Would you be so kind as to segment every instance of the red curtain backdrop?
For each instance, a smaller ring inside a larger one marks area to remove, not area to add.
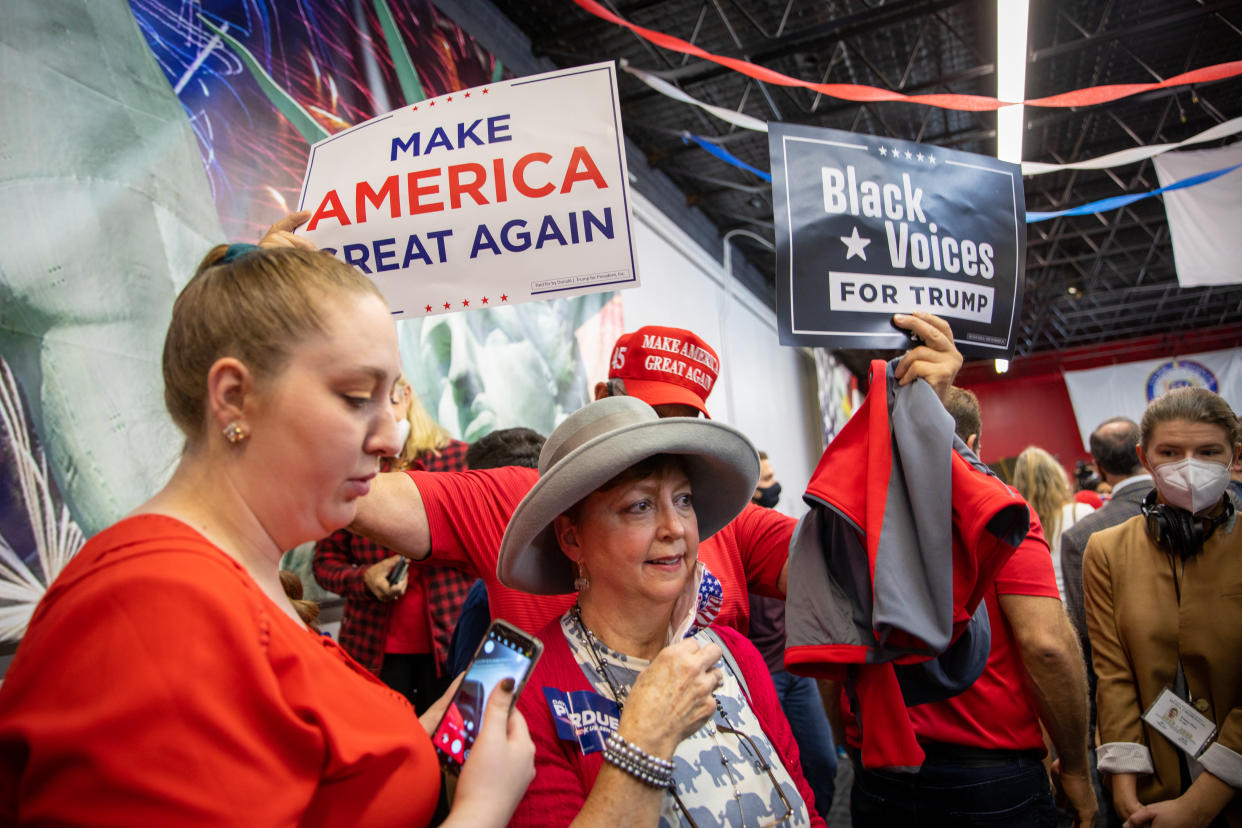
[[[1072,476],[1077,459],[1089,459],[1088,453],[1082,448],[1076,421],[1066,387],[1060,372],[1006,379],[1002,374],[995,380],[964,385],[976,394],[980,401],[982,425],[981,458],[985,463],[994,464],[1004,459],[1015,457],[1029,445],[1039,446],[1054,455]]]

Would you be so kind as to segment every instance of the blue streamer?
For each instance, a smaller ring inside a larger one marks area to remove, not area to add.
[[[683,143],[693,142],[716,157],[730,164],[753,173],[770,184],[772,180],[770,173],[758,169],[748,164],[715,144],[689,132],[682,132]]]
[[[1242,163],[1229,167],[1192,176],[1148,192],[1111,197],[1060,211],[1046,212],[1027,212],[1025,221],[1029,224],[1062,216],[1088,215],[1122,208],[1137,201],[1164,193],[1196,186],[1210,181],[1242,168]],[[748,164],[717,145],[692,133],[682,132],[683,144],[693,142],[706,151],[729,164],[748,171],[771,183],[771,175]]]
[[[1051,212],[1026,212],[1026,223],[1033,223],[1061,216],[1087,215],[1121,208],[1137,201],[1167,192],[1192,187],[1218,178],[1240,168],[1242,164],[1237,164],[1229,167],[1192,176],[1163,187],[1144,193],[1111,197],[1064,210]]]

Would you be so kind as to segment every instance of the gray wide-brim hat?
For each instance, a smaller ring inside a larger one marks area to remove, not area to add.
[[[553,529],[553,520],[629,467],[658,454],[682,455],[692,490],[700,540],[710,537],[740,513],[752,497],[760,473],[756,449],[740,431],[717,422],[685,417],[660,418],[650,406],[634,397],[616,396],[590,403],[566,419],[546,441],[539,459],[540,478],[516,508],[503,537],[497,567],[498,580],[504,585],[532,594],[573,593],[574,569],[572,561],[562,552]]]

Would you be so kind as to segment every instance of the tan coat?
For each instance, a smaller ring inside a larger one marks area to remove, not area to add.
[[[1180,606],[1176,592],[1171,557],[1149,541],[1142,515],[1092,536],[1085,550],[1083,576],[1086,614],[1098,684],[1098,716],[1101,770],[1138,772],[1138,797],[1145,805],[1180,795],[1179,749],[1139,718],[1165,687],[1173,688],[1179,651],[1191,698],[1197,710],[1218,725],[1215,740],[1200,758],[1204,767],[1235,787],[1242,787],[1242,521],[1235,517],[1210,538],[1201,554],[1184,561],[1176,556],[1181,594]],[[1236,797],[1225,811],[1231,826],[1242,826],[1242,797]]]

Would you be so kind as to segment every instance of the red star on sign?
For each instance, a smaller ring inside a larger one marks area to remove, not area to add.
[[[470,97],[470,92],[466,92],[465,94],[464,92],[464,97],[466,97],[466,98]]]
[[[483,297],[481,301],[482,301],[482,304],[488,304],[488,297]]]
[[[507,301],[507,294],[502,294],[501,297],[501,301],[503,302]]]
[[[469,300],[467,299],[462,301],[462,306],[464,307],[468,307],[469,305]]]
[[[445,301],[444,305],[444,309],[451,309],[451,303]]]
[[[435,102],[436,101],[430,101],[428,105],[430,106],[434,106]]]
[[[485,87],[482,91],[482,94],[487,94],[488,92],[488,91]]]
[[[413,106],[410,108],[414,111],[416,111],[418,110],[418,106],[417,105]]]
[[[425,311],[427,312],[431,312],[432,310],[432,306],[428,304],[428,305],[425,306]]]
[[[449,102],[453,101],[452,100],[452,97],[450,96],[445,99]]]

